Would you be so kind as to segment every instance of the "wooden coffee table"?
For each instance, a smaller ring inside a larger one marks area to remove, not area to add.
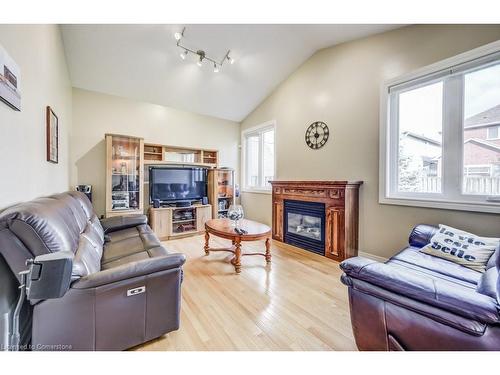
[[[239,228],[245,230],[247,233],[241,235],[236,232],[231,220],[227,219],[213,219],[205,222],[205,244],[204,249],[206,255],[210,255],[210,251],[224,251],[233,253],[234,257],[231,261],[235,268],[236,274],[241,272],[241,256],[258,255],[264,256],[267,263],[271,262],[270,244],[271,230],[270,226],[253,221],[244,219],[240,221]],[[255,241],[265,239],[265,253],[241,253],[241,241]],[[210,248],[209,245],[210,234],[221,238],[228,239],[232,241],[233,246],[229,248]]]

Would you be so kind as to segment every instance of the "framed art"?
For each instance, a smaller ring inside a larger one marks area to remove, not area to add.
[[[4,102],[13,109],[19,111],[21,110],[21,97],[20,88],[21,84],[20,79],[20,69],[16,62],[12,59],[4,48],[0,44],[0,100]]]
[[[53,163],[58,163],[58,118],[50,106],[47,106],[46,113],[46,124],[47,146],[47,161]]]

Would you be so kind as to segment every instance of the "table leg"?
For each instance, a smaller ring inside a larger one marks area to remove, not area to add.
[[[204,250],[206,255],[209,255],[209,242],[210,236],[208,231],[206,229],[205,234],[205,243]]]
[[[234,264],[236,273],[239,274],[241,271],[241,242],[239,239],[235,241],[235,253]]]
[[[265,256],[265,258],[266,262],[270,263],[271,261],[271,256],[270,247],[271,247],[270,243],[270,239],[268,237],[265,242],[266,251]]]

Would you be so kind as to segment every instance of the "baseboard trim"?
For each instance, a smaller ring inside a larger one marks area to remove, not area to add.
[[[385,262],[389,259],[387,258],[375,255],[365,252],[360,251],[359,253],[358,251],[358,255],[370,259],[380,262]]]

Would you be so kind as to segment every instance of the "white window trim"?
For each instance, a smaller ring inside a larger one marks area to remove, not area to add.
[[[500,135],[499,137],[500,131],[500,125],[494,125],[496,126],[487,127],[486,132],[487,132],[487,136],[486,139],[489,140],[496,140],[500,139]],[[492,128],[495,127],[497,128],[497,137],[490,137],[489,134],[491,128]]]
[[[246,164],[246,144],[245,139],[248,134],[270,129],[274,129],[274,177],[275,179],[277,174],[276,165],[276,153],[277,133],[276,120],[271,120],[256,126],[246,129],[241,132],[241,160],[242,182],[242,192],[248,193],[269,194],[273,193],[271,187],[265,189],[263,188],[247,187]]]
[[[398,194],[394,196],[389,196],[389,189],[391,185],[389,178],[397,173],[387,173],[391,167],[389,143],[394,136],[390,131],[390,114],[389,88],[393,86],[435,74],[446,69],[478,59],[491,54],[500,52],[500,40],[480,47],[419,69],[415,71],[385,82],[381,85],[380,96],[380,123],[379,156],[379,203],[384,204],[436,208],[479,212],[500,213],[500,198],[487,201],[480,201],[475,195],[460,195],[468,200],[458,199],[440,198],[440,194],[424,193]],[[446,173],[462,173],[461,171],[450,170]],[[462,160],[459,160],[459,168],[463,168]],[[397,147],[397,142],[392,142],[391,147]],[[463,138],[463,129],[460,129],[460,137]],[[448,136],[456,137],[458,132]],[[443,116],[447,115],[443,107]]]

